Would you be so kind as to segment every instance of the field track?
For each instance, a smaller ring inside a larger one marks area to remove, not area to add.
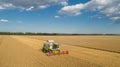
[[[39,39],[31,38],[30,38],[26,36],[0,36],[0,67],[119,67],[120,65],[120,54],[118,53],[116,53],[104,51],[92,49],[80,47],[68,45],[63,43],[60,47],[61,47],[62,50],[69,50],[71,54],[67,55],[53,56],[49,57],[47,56],[41,51],[42,45],[45,41]]]

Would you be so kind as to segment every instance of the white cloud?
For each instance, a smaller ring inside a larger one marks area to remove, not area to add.
[[[9,21],[5,19],[0,19],[0,23],[5,23]]]
[[[79,15],[81,14],[80,10],[84,8],[84,5],[82,4],[75,4],[77,5],[67,6],[63,7],[59,12],[59,13],[64,14],[70,15],[72,16],[76,15],[74,16]]]
[[[65,5],[64,6],[68,5],[68,2],[67,1],[63,1],[62,3],[61,1],[61,5]]]
[[[30,11],[35,7],[33,6],[32,6],[27,9],[26,10],[26,11]]]
[[[67,0],[0,0],[0,10],[5,9],[14,8],[18,8],[24,10],[31,11],[29,10],[43,9],[48,7],[48,5],[51,6],[52,5],[56,5],[60,4],[64,6],[65,5],[67,5]]]
[[[1,10],[6,9],[4,7],[0,6],[0,10],[3,9]]]
[[[60,16],[54,16],[54,18],[60,18]]]
[[[112,17],[111,19],[115,20],[119,20],[120,18],[120,17]]]
[[[41,5],[40,4],[39,9],[44,9],[48,7],[48,5]]]
[[[0,10],[5,9],[12,8],[16,7],[12,4],[10,3],[5,4],[7,3],[1,3],[0,1]]]
[[[95,11],[99,11],[100,13],[104,14],[108,17],[113,20],[120,20],[119,16],[120,18],[120,0],[92,0],[88,2],[83,4],[81,4],[83,3],[69,6],[64,6],[59,12],[59,13],[69,15],[74,15],[72,16],[79,15],[81,14],[81,10]]]

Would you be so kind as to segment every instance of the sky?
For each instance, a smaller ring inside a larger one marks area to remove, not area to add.
[[[120,34],[120,0],[0,0],[0,32],[33,32],[52,33],[87,33],[85,34],[94,33],[100,33],[104,34],[109,33],[116,34]]]

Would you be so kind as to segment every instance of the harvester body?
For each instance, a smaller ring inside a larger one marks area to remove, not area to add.
[[[48,42],[44,43],[43,48],[43,50],[45,53],[50,52],[59,52],[60,51],[59,46],[59,44],[52,42],[46,41]]]
[[[60,51],[59,44],[54,42],[54,40],[47,40],[46,43],[44,43],[42,50],[42,51],[48,55],[48,56],[53,55],[68,54],[68,51]]]

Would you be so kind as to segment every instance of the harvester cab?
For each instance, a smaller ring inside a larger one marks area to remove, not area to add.
[[[54,40],[47,40],[46,43],[44,43],[42,50],[42,51],[48,55],[49,56],[54,55],[67,54],[68,54],[68,51],[60,51],[59,44],[54,42]]]

